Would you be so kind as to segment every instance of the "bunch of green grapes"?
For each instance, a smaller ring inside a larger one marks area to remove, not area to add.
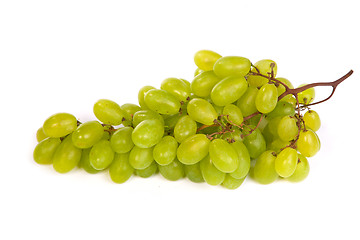
[[[93,108],[94,114],[98,120],[81,123],[73,115],[66,113],[58,113],[49,117],[37,133],[38,144],[33,152],[34,160],[40,164],[51,164],[58,173],[66,173],[77,167],[83,168],[86,172],[94,174],[103,171],[108,171],[111,178],[115,183],[124,183],[133,175],[147,178],[159,172],[164,178],[173,181],[186,177],[193,182],[205,182],[211,185],[221,185],[229,189],[237,189],[248,175],[260,183],[269,184],[280,178],[295,182],[305,179],[309,173],[309,163],[307,158],[315,155],[320,150],[320,141],[316,133],[320,126],[320,119],[318,114],[306,106],[314,100],[315,92],[312,87],[296,94],[285,94],[294,87],[287,78],[276,78],[277,66],[274,61],[266,59],[252,64],[249,59],[238,56],[221,56],[213,51],[203,50],[196,53],[194,59],[197,67],[194,78],[191,82],[178,78],[170,78],[163,80],[159,88],[148,86],[142,87],[138,94],[139,105],[128,103],[121,106],[110,100],[102,99],[96,102]],[[308,111],[304,114],[300,112],[304,110]]]

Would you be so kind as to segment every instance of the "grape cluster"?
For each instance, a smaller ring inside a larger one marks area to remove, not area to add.
[[[312,87],[296,94],[288,94],[289,90],[295,88],[287,78],[276,78],[277,65],[274,61],[266,59],[252,64],[247,58],[236,56],[221,56],[213,51],[201,50],[195,54],[194,60],[197,67],[194,78],[191,83],[183,79],[171,78],[163,80],[159,89],[151,86],[143,86],[138,93],[139,105],[128,103],[121,106],[111,100],[103,99],[97,101],[92,109],[98,121],[80,122],[73,115],[66,113],[58,113],[49,117],[37,133],[38,144],[33,152],[34,160],[40,164],[52,164],[54,169],[60,173],[69,172],[77,166],[92,174],[107,170],[114,183],[123,183],[133,175],[146,178],[158,172],[166,179],[173,181],[186,177],[193,182],[205,182],[211,185],[221,185],[229,189],[237,189],[248,175],[261,184],[270,184],[280,177],[295,182],[305,179],[309,172],[309,164],[307,158],[315,155],[320,150],[320,142],[316,132],[320,127],[320,119],[318,114],[307,106],[314,100],[315,92]],[[305,115],[300,113],[306,109]]]

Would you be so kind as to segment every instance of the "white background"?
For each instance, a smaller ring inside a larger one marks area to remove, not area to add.
[[[360,206],[359,187],[359,172],[360,168],[358,114],[360,79],[360,48],[359,27],[360,19],[358,1],[276,1],[89,1],[23,1],[9,0],[0,2],[0,111],[1,115],[0,196],[0,239],[202,239],[359,239]],[[296,85],[318,81],[334,81],[353,68],[355,74],[340,86],[331,100],[315,107],[322,119],[322,126],[318,133],[322,142],[321,151],[310,160],[310,176],[303,182],[296,184],[281,181],[264,186],[247,179],[239,189],[232,191],[184,180],[170,182],[157,175],[148,179],[132,178],[123,185],[112,183],[107,173],[92,175],[76,170],[64,175],[58,174],[49,166],[38,166],[32,159],[32,152],[36,144],[35,133],[45,119],[53,113],[62,112],[73,113],[80,121],[93,120],[92,105],[97,99],[108,98],[120,103],[137,103],[138,89],[145,85],[159,86],[161,81],[168,77],[178,77],[192,80],[194,70],[193,55],[199,49],[211,49],[223,55],[237,55],[246,57],[255,62],[266,57],[278,62],[278,76],[287,77]]]

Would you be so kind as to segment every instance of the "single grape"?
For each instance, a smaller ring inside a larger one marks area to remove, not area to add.
[[[288,147],[288,148],[283,149],[277,156],[275,162],[275,169],[278,175],[282,177],[286,178],[292,175],[295,171],[297,164],[298,159],[298,155],[296,150]]]
[[[321,121],[319,116],[317,112],[313,110],[309,110],[304,114],[303,119],[305,123],[306,128],[309,128],[315,132],[319,129],[321,125]]]
[[[310,88],[298,93],[299,104],[310,104],[315,98],[315,90],[314,88]],[[299,87],[305,86],[305,84],[301,84]]]
[[[153,147],[151,148],[140,148],[136,146],[134,146],[130,153],[129,158],[129,162],[132,167],[136,169],[144,169],[148,167],[154,161],[153,154]]]
[[[213,88],[211,92],[211,99],[213,103],[219,106],[224,106],[228,104],[232,103],[238,100],[246,91],[248,87],[248,86],[247,82],[245,78],[240,76],[231,76],[223,79],[216,84]]]
[[[228,173],[234,172],[239,166],[239,161],[237,151],[226,141],[222,139],[215,139],[210,143],[209,148],[209,152],[210,158],[216,168],[223,172]]]
[[[164,80],[163,80],[161,84],[161,89],[166,91],[175,97],[178,101],[182,102],[186,102],[188,101],[190,97],[191,91],[190,87],[182,80],[175,78],[168,78]]]
[[[140,123],[145,120],[150,119],[157,119],[164,124],[164,119],[161,115],[154,111],[147,109],[149,110],[141,110],[137,112],[133,115],[133,119],[132,123],[135,128],[139,123]]]
[[[284,141],[279,138],[275,138],[273,141],[269,142],[268,146],[267,147],[268,150],[272,150],[277,153],[279,153],[281,149],[282,149],[289,145],[291,143],[288,141]]]
[[[159,120],[155,119],[149,119],[143,121],[135,127],[135,128],[132,133],[132,140],[135,145],[142,148],[148,148],[153,146],[157,144],[162,138],[164,134],[164,126]]]
[[[178,113],[181,106],[179,101],[172,95],[168,92],[164,90],[158,89],[153,89],[146,92],[144,99],[147,107],[152,110],[161,114],[165,114],[170,115]]]
[[[132,175],[134,171],[134,169],[129,163],[129,153],[116,153],[114,159],[109,168],[109,174],[113,182],[118,183],[123,183],[127,181]]]
[[[112,149],[117,153],[126,153],[130,151],[134,146],[134,144],[132,140],[132,136],[133,128],[129,127],[122,127],[115,131],[113,135],[111,137],[110,141]]]
[[[201,97],[206,97],[210,95],[211,91],[216,84],[222,79],[218,78],[213,71],[207,71],[201,73],[197,75],[196,76],[191,83],[190,88],[191,86],[191,90],[196,96]]]
[[[207,101],[203,99],[199,98],[194,98],[188,103],[187,107],[187,111],[189,115],[193,120],[206,125],[212,125],[216,119],[217,119],[218,115],[213,106]]]
[[[56,171],[60,173],[66,173],[70,171],[75,168],[78,164],[81,158],[82,150],[78,148],[75,147],[72,142],[72,135],[70,134],[65,138],[57,148],[53,156],[53,166]]]
[[[47,119],[45,121],[43,125],[43,130],[46,136],[53,138],[57,138],[65,136],[73,132],[77,127],[77,120],[73,115],[66,113],[58,113],[51,116]]]
[[[278,78],[276,79],[283,83],[291,89],[295,88],[294,87],[290,81],[288,79],[284,78]],[[279,83],[279,85],[277,87],[278,96],[279,96],[286,91],[285,87],[283,87],[285,86]],[[292,95],[287,95],[290,96]]]
[[[210,141],[204,134],[197,134],[189,137],[182,142],[179,146],[177,150],[177,157],[178,159],[181,163],[190,165],[198,162],[202,159],[208,154]]]
[[[80,165],[79,167],[83,168],[86,172],[91,174],[95,174],[101,171],[102,170],[97,170],[91,166],[89,158],[89,153],[90,155],[91,148],[86,148],[88,149],[83,149],[81,156],[81,158],[79,164]]]
[[[260,89],[256,97],[255,102],[256,107],[259,112],[264,113],[268,113],[274,110],[277,104],[277,99],[278,99],[276,86],[273,84],[264,84]]]
[[[188,80],[180,78],[180,80],[184,82],[188,87],[190,90],[190,82]],[[191,93],[191,90],[190,91]]]
[[[102,140],[98,142],[91,148],[89,155],[89,160],[91,165],[94,169],[101,170],[106,169],[112,163],[115,154],[111,147],[110,141],[106,140]]]
[[[156,162],[154,160],[149,166],[143,169],[135,169],[135,174],[140,177],[145,178],[147,178],[153,175],[157,172],[158,168],[158,166]]]
[[[264,59],[259,61],[254,64],[254,69],[253,67],[252,72],[257,73],[259,73],[265,76],[271,76],[272,69],[273,71],[273,77],[275,77],[277,73],[277,64],[273,61],[268,59]],[[256,87],[260,87],[267,83],[268,81],[268,79],[264,77],[260,76],[254,75],[249,74],[248,79],[249,85],[252,86]],[[273,68],[271,64],[275,64]]]
[[[146,104],[144,98],[146,93],[150,90],[155,89],[154,87],[150,86],[146,86],[142,87],[139,91],[138,96],[138,100],[140,107],[144,110],[149,109],[149,108]]]
[[[282,117],[278,125],[277,132],[278,130],[278,135],[282,141],[289,141],[293,139],[297,136],[298,132],[298,128],[296,120],[294,117],[287,116],[283,116],[285,117]]]
[[[235,178],[236,179],[242,179],[246,177],[249,172],[250,168],[250,156],[248,151],[246,147],[242,142],[237,141],[233,143],[231,143],[231,145],[235,150],[237,152],[239,161],[239,165],[237,169],[234,172],[230,173],[231,177]]]
[[[120,125],[123,121],[132,119],[131,118],[125,111],[124,112],[118,104],[110,100],[104,99],[100,99],[94,104],[93,111],[97,119],[105,124],[113,125],[115,126]]]
[[[295,109],[293,105],[287,102],[283,101],[279,101],[274,109],[274,110],[267,114],[267,119],[270,120],[276,117],[290,116],[294,116],[295,114]]]
[[[58,138],[46,138],[39,142],[35,148],[33,153],[33,157],[36,163],[41,164],[51,164],[53,160],[53,156],[56,150],[61,143],[60,139]]]
[[[262,184],[269,184],[273,182],[278,178],[278,174],[275,170],[275,163],[276,157],[274,156],[275,154],[272,150],[268,150],[268,151],[263,152],[256,161],[253,171],[254,179],[258,182]]]
[[[196,65],[197,65],[199,69],[206,71],[212,70],[215,63],[220,57],[222,56],[217,53],[209,50],[201,50],[197,52],[196,52],[194,57],[194,61]]]
[[[137,111],[143,110],[138,105],[130,103],[126,103],[126,104],[121,105],[121,109],[127,113],[127,114],[131,116],[131,120],[133,116]]]
[[[225,105],[223,109],[223,115],[225,115],[227,120],[232,124],[234,124],[238,125],[242,124],[243,120],[243,116],[241,110],[236,105],[232,104],[227,104],[229,105]]]
[[[211,160],[209,155],[208,154],[205,158],[200,161],[200,167],[202,175],[205,181],[206,182],[210,185],[211,185],[215,186],[221,184],[224,180],[226,175],[227,174],[221,171],[216,168]]]
[[[203,70],[202,70],[199,68],[197,68],[194,73],[194,77],[195,77],[201,73],[205,71]]]
[[[269,130],[272,135],[274,139],[279,138],[278,132],[279,124],[283,117],[277,117],[270,119],[268,123]]]
[[[257,128],[250,134],[249,133],[249,129],[244,129],[243,133],[245,137],[243,142],[247,148],[249,152],[251,158],[256,158],[260,156],[266,149],[266,143],[264,138],[262,135],[261,131]],[[250,128],[254,130],[255,126],[249,125]]]
[[[219,59],[216,62],[213,69],[215,73],[218,77],[222,78],[230,76],[238,76],[243,77],[249,73],[251,67],[251,63],[249,59],[243,57],[235,56],[227,56]]]
[[[159,143],[155,145],[153,152],[153,157],[156,162],[160,165],[167,165],[171,163],[176,157],[177,156],[177,152],[178,144],[174,137],[170,136],[164,136]]]
[[[161,175],[168,180],[172,181],[176,181],[184,177],[184,171],[183,164],[181,163],[176,159],[167,165],[159,165],[158,168]]]
[[[303,180],[308,176],[310,169],[310,167],[307,158],[300,154],[298,154],[298,159],[296,169],[294,173],[289,177],[286,179],[292,182],[299,182]]]
[[[102,139],[104,133],[104,129],[102,125],[97,121],[90,121],[82,124],[73,132],[72,137],[72,141],[74,145],[75,146],[83,149],[92,147],[94,144]]]
[[[187,176],[189,180],[193,182],[198,183],[204,182],[204,179],[201,172],[200,166],[200,162],[198,162],[198,163],[190,165],[183,165],[185,171],[185,175]]]
[[[38,142],[40,142],[45,139],[48,138],[48,137],[43,130],[43,127],[40,127],[37,131],[36,135],[37,141]]]
[[[248,116],[256,112],[257,112],[257,107],[256,109],[255,101],[258,91],[259,90],[255,87],[250,87],[252,86],[248,87],[245,93],[241,96],[237,102],[237,105],[240,109],[243,114],[243,116]]]
[[[320,149],[320,141],[316,133],[313,131],[309,129],[308,130],[300,132],[299,138],[297,142],[297,147],[299,152],[306,157],[311,157],[315,155]]]
[[[184,116],[182,116],[177,122],[174,129],[174,136],[176,140],[180,143],[190,136],[195,135],[197,130],[197,125],[195,121],[190,118],[190,116],[186,115]]]
[[[166,130],[168,130],[164,132],[173,135],[173,132],[176,125],[179,120],[182,116],[187,115],[186,113],[181,114],[177,113],[179,114],[169,115],[161,115],[163,116],[165,129]]]
[[[233,190],[236,189],[241,186],[245,179],[245,177],[240,179],[235,178],[230,174],[226,174],[224,181],[220,184],[225,188]]]

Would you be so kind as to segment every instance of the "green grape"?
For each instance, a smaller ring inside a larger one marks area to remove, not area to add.
[[[315,90],[314,88],[310,88],[298,93],[298,99],[300,104],[310,104],[315,98]],[[299,87],[305,86],[305,84],[301,84]]]
[[[180,78],[180,80],[184,82],[188,87],[190,90],[191,93],[190,85],[190,82],[188,80]]]
[[[181,163],[176,159],[167,165],[159,165],[158,168],[161,175],[168,180],[172,181],[176,181],[184,177],[184,169],[182,163]]]
[[[282,141],[289,141],[293,139],[297,136],[298,132],[298,128],[296,120],[294,117],[287,116],[283,116],[285,117],[282,117],[278,125],[277,132],[278,130],[278,135]]]
[[[216,84],[213,88],[211,92],[211,98],[213,103],[219,106],[224,106],[228,104],[232,103],[238,100],[246,91],[248,87],[247,80],[243,77],[235,76],[231,76],[223,79]]]
[[[77,120],[73,115],[66,113],[58,113],[51,116],[46,120],[45,121],[43,125],[43,130],[46,136],[53,138],[57,138],[65,136],[73,132],[77,127]]]
[[[284,78],[277,78],[277,80],[278,80],[286,85],[291,89],[295,88],[294,87],[290,81],[288,79]],[[281,84],[279,83],[278,87],[277,88],[278,96],[279,96],[286,91],[285,87]],[[287,95],[290,96],[292,95]]]
[[[131,120],[133,116],[137,111],[143,110],[138,105],[130,103],[126,103],[126,104],[121,105],[121,109],[127,113],[127,114],[131,116]]]
[[[105,124],[114,125],[120,125],[123,121],[131,119],[131,118],[126,112],[122,110],[118,104],[110,100],[104,99],[100,99],[94,104],[93,111],[97,119]]]
[[[197,125],[195,121],[191,119],[188,115],[184,115],[186,116],[182,116],[177,122],[174,129],[174,136],[177,142],[181,143],[182,142],[187,138],[190,136],[195,135],[197,131]]]
[[[110,140],[110,136],[111,138],[110,133],[111,132],[106,131],[103,132],[102,140]],[[105,125],[104,130],[106,127]]]
[[[204,179],[201,172],[200,166],[200,162],[198,162],[198,163],[190,165],[183,165],[185,173],[189,180],[193,182],[198,183],[204,182]]]
[[[89,156],[89,160],[92,167],[97,170],[102,170],[107,168],[112,163],[115,154],[111,147],[110,141],[106,140],[102,140],[93,145],[93,146],[90,151]]]
[[[199,98],[194,98],[188,103],[187,107],[187,111],[191,119],[200,123],[207,125],[212,125],[216,119],[217,119],[218,115],[214,108],[210,103],[203,99]]]
[[[238,142],[231,143],[231,145],[235,150],[237,152],[239,161],[239,165],[237,169],[234,172],[230,173],[230,176],[236,179],[242,179],[246,177],[249,172],[250,168],[250,156],[248,151],[245,145],[241,142],[237,141]]]
[[[44,133],[43,128],[44,127],[40,127],[37,131],[36,135],[37,141],[38,142],[40,142],[45,139],[49,137]]]
[[[232,104],[227,104],[229,105],[225,105],[223,109],[223,115],[224,115],[229,117],[226,117],[227,121],[228,119],[230,123],[233,124],[239,125],[242,124],[243,120],[243,116],[241,110],[236,105]]]
[[[196,52],[194,57],[194,61],[198,68],[202,70],[207,71],[212,70],[215,63],[218,59],[222,57],[222,56],[215,52],[208,50],[201,50],[197,52]]]
[[[136,146],[134,146],[130,153],[129,158],[129,162],[132,167],[136,169],[144,169],[148,167],[154,161],[153,154],[153,147],[151,148],[140,148]]]
[[[33,153],[33,157],[36,163],[41,164],[51,164],[53,160],[53,156],[56,150],[61,143],[61,140],[58,138],[46,138],[39,142],[35,148]]]
[[[307,158],[300,154],[298,154],[298,160],[295,172],[289,177],[286,179],[292,182],[299,182],[303,180],[308,176],[310,169],[310,167]]]
[[[236,189],[241,186],[245,179],[245,177],[240,179],[233,178],[231,174],[226,174],[224,181],[220,184],[225,188],[233,190]]]
[[[201,73],[205,71],[203,70],[202,70],[199,68],[197,68],[194,73],[194,77],[195,77]]]
[[[256,75],[250,73],[249,75],[248,73],[247,80],[248,82],[250,87],[259,88],[268,83],[269,79],[262,76]],[[252,67],[251,72],[256,73],[258,72],[253,68]]]
[[[155,145],[153,152],[153,157],[156,162],[160,165],[167,165],[171,163],[176,157],[177,153],[178,144],[174,137],[170,136],[164,136],[159,143]]]
[[[144,98],[146,93],[150,90],[155,89],[154,87],[150,86],[146,86],[142,87],[139,91],[138,96],[138,100],[140,107],[144,110],[149,109],[149,108],[146,104]]]
[[[262,134],[267,144],[267,148],[268,147],[270,146],[268,144],[272,142],[274,139],[274,137],[270,130],[269,123],[268,123],[262,132]]]
[[[269,130],[272,135],[274,139],[279,138],[278,132],[279,124],[283,117],[274,117],[276,118],[272,118],[268,123]]]
[[[161,84],[161,89],[166,91],[175,97],[178,101],[182,102],[186,102],[189,100],[191,91],[190,87],[182,80],[175,78],[168,78],[164,80],[163,80]]]
[[[232,131],[233,132],[226,132],[226,133],[222,135],[222,139],[223,139],[231,143],[234,142],[240,141],[241,142],[243,141],[242,136],[241,138],[242,133],[238,128],[234,128],[233,126]]]
[[[97,170],[91,166],[89,158],[89,153],[90,155],[91,148],[87,148],[89,149],[83,149],[81,156],[81,158],[79,164],[80,165],[79,167],[83,168],[86,172],[91,174],[95,174],[101,171],[99,170]]]
[[[155,119],[149,119],[143,121],[135,127],[135,128],[132,133],[132,140],[135,145],[141,148],[148,148],[153,146],[157,144],[162,138],[164,134],[164,126],[159,120]]]
[[[80,149],[75,147],[72,142],[72,135],[70,134],[65,138],[57,148],[53,156],[52,160],[54,169],[58,172],[61,173],[66,173],[70,171],[75,168],[78,164],[81,158],[82,150]]]
[[[268,113],[274,110],[277,104],[277,99],[278,99],[276,86],[273,84],[264,84],[260,89],[256,97],[255,102],[256,107],[259,112],[264,113]]]
[[[114,159],[109,168],[109,174],[113,182],[118,183],[123,183],[127,181],[132,175],[134,171],[134,169],[129,163],[129,153],[116,153]]]
[[[249,59],[243,57],[233,56],[227,56],[219,59],[218,59],[214,65],[214,69],[213,67],[215,73],[218,77],[222,78],[230,76],[238,76],[243,77],[249,73],[251,67],[251,63]]]
[[[211,160],[209,155],[208,154],[205,158],[200,161],[200,167],[203,178],[207,184],[215,186],[220,184],[224,181],[226,174],[227,173],[225,173],[221,171],[216,168]]]
[[[80,125],[73,133],[72,136],[72,141],[75,147],[82,148],[82,149],[91,147],[97,142],[101,140],[104,134],[104,129],[102,125],[97,121],[90,121]]]
[[[177,157],[178,159],[181,163],[190,165],[198,162],[202,159],[208,154],[210,141],[204,134],[196,134],[189,137],[182,142],[179,146],[177,150]]]
[[[230,173],[235,171],[239,166],[239,161],[237,151],[226,141],[222,139],[215,139],[210,143],[209,148],[209,155],[215,167],[219,169],[221,171],[226,173]]]
[[[306,128],[309,128],[315,132],[319,129],[321,125],[321,121],[319,116],[317,112],[313,110],[309,110],[304,114],[303,119],[305,123]]]
[[[147,107],[152,110],[161,114],[165,114],[170,115],[178,113],[181,106],[179,101],[172,95],[168,92],[164,90],[157,89],[153,89],[146,92],[144,99]]]
[[[248,150],[251,158],[256,158],[260,156],[266,149],[266,143],[264,138],[261,132],[257,127],[250,135],[248,129],[244,129],[243,134],[245,135],[243,143],[244,143]],[[250,128],[254,130],[255,126],[249,125]]]
[[[186,115],[186,113],[181,114],[177,113],[179,114],[169,115],[161,115],[163,116],[165,129],[168,130],[164,133],[172,134],[176,125],[180,118],[184,115]]]
[[[255,101],[258,91],[259,90],[255,87],[250,87],[252,86],[248,87],[245,93],[241,96],[237,102],[237,105],[240,109],[243,114],[243,116],[248,116],[256,112],[257,112],[257,107],[256,109]]]
[[[278,175],[282,177],[286,178],[292,175],[295,171],[297,164],[298,158],[298,154],[296,150],[288,147],[288,148],[283,149],[277,156],[275,162],[275,169]]]
[[[269,150],[273,150],[274,152],[279,153],[281,149],[282,149],[289,145],[291,143],[288,141],[284,141],[279,138],[275,138],[273,141],[269,142],[267,149]]]
[[[147,178],[153,175],[157,172],[158,168],[158,166],[154,160],[149,166],[143,169],[135,169],[135,174],[140,177],[145,178]]]
[[[112,149],[117,153],[126,153],[130,151],[133,148],[134,144],[132,140],[132,136],[133,128],[129,127],[124,127],[117,129],[111,137],[110,141]]]
[[[133,115],[133,122],[132,122],[134,127],[135,127],[140,123],[145,120],[152,119],[157,119],[164,124],[164,119],[161,115],[154,111],[150,110],[141,110],[137,112]]]
[[[290,116],[294,116],[295,114],[295,109],[293,105],[287,102],[283,101],[279,101],[273,111],[272,111],[268,114],[267,115],[267,119],[270,120],[276,117]]]
[[[207,71],[201,73],[197,75],[196,76],[191,83],[190,88],[191,86],[191,90],[196,96],[201,97],[206,97],[210,95],[211,91],[216,84],[220,81],[220,78],[216,76],[214,72],[212,71]]]
[[[299,138],[297,142],[297,147],[299,152],[306,157],[311,157],[315,155],[320,149],[320,141],[316,133],[309,129],[308,130],[300,132]]]
[[[273,182],[278,178],[278,174],[275,170],[275,163],[276,157],[274,156],[275,154],[272,150],[268,150],[268,151],[263,152],[256,161],[253,171],[254,179],[258,182],[262,184],[269,184]]]
[[[252,72],[257,73],[259,73],[265,76],[270,76],[272,69],[271,65],[272,63],[275,64],[273,69],[273,73],[274,73],[273,77],[275,77],[277,73],[277,65],[274,61],[266,59],[258,61],[254,65],[254,69],[253,67]],[[268,81],[268,79],[264,77],[260,76],[254,75],[249,74],[248,79],[247,79],[249,83],[250,86],[259,87],[260,87],[267,83]]]

